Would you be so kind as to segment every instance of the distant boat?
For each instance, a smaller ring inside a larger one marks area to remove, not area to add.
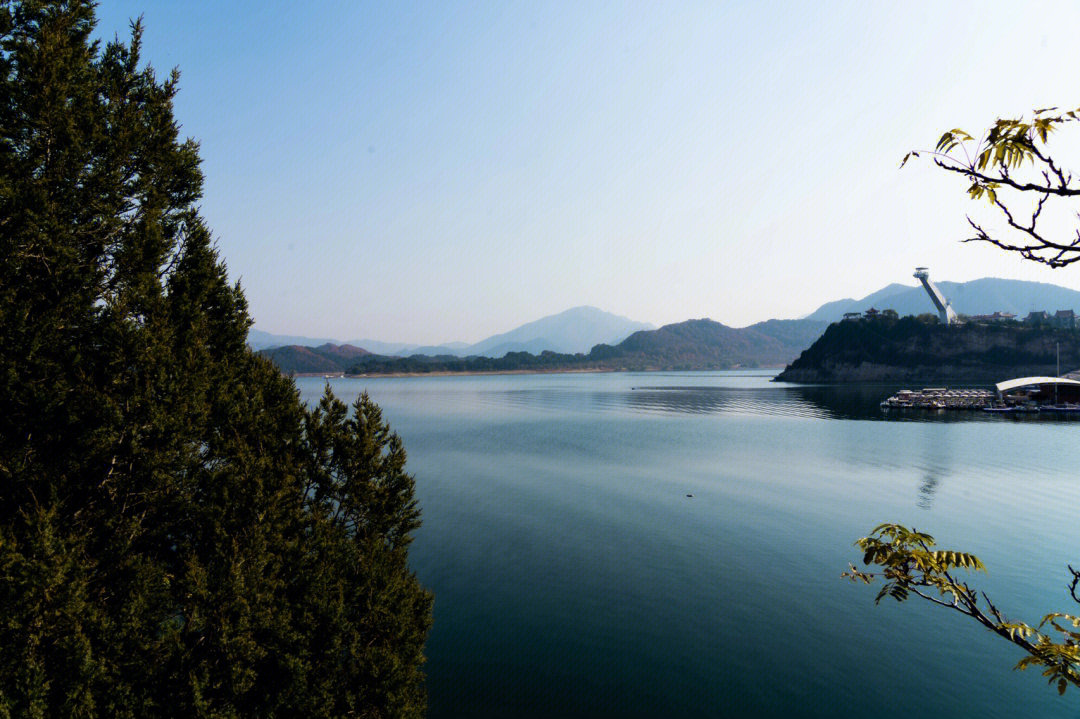
[[[1061,413],[1076,413],[1080,414],[1080,404],[1064,403],[1065,404],[1044,405],[1040,407],[1040,412]]]
[[[1032,414],[1047,410],[1045,406],[1041,408],[1033,405],[1017,405],[1003,406],[1000,405],[996,406],[986,406],[981,408],[982,411],[987,412],[1001,414]]]

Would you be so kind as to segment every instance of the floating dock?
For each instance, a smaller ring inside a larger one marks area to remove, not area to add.
[[[992,405],[996,397],[995,392],[987,389],[968,389],[924,388],[920,390],[902,390],[880,403],[881,407],[887,409],[961,410],[978,410]]]
[[[981,410],[994,413],[1054,413],[1080,417],[1080,380],[1066,377],[1032,376],[1003,381],[996,384],[996,392],[986,389],[968,389],[924,388],[920,390],[901,390],[879,404],[884,409],[957,410]]]

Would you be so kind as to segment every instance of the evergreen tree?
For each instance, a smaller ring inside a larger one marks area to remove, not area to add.
[[[0,427],[0,716],[406,716],[423,714],[422,650],[432,601],[407,568],[407,545],[419,517],[401,443],[366,396],[350,412],[328,393],[318,408],[305,409],[292,382],[244,346],[250,322],[242,292],[228,277],[194,205],[201,193],[198,146],[180,138],[171,108],[178,75],[160,81],[141,61],[138,22],[129,43],[92,43],[93,4],[80,0],[0,3]]]

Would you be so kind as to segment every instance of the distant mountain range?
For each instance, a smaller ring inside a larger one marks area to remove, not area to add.
[[[490,337],[457,353],[463,356],[472,355],[499,357],[510,351],[525,351],[536,353],[546,350],[569,354],[589,352],[595,344],[617,344],[638,330],[651,330],[654,326],[647,323],[635,321],[588,306],[581,306],[525,324],[511,331]]]
[[[257,351],[269,348],[290,345],[313,347],[324,344],[331,343],[342,344],[339,340],[328,338],[314,338],[302,336],[275,334],[253,328],[249,330],[247,341],[248,346]],[[352,344],[349,342],[344,344]]]
[[[954,310],[962,315],[991,314],[996,311],[1014,313],[1022,318],[1033,310],[1046,310],[1069,309],[1080,310],[1080,292],[1048,283],[992,278],[984,278],[962,283],[943,281],[934,283],[952,304]],[[826,303],[805,318],[831,322],[840,320],[845,312],[862,312],[873,306],[879,310],[894,309],[900,316],[936,313],[924,289],[919,285],[891,284],[861,299],[845,299]]]
[[[570,354],[588,352],[595,344],[616,344],[638,330],[653,329],[653,325],[632,320],[588,306],[581,306],[522,325],[510,331],[492,336],[473,344],[458,342],[432,346],[384,342],[368,339],[357,339],[343,342],[331,339],[277,335],[254,329],[249,332],[248,343],[255,350],[292,345],[307,347],[316,347],[328,344],[349,345],[362,348],[376,354],[391,356],[430,355],[477,356],[500,357],[509,352],[522,352],[538,353],[545,350]]]
[[[591,307],[578,307],[531,322],[473,344],[458,343],[430,346],[389,343],[364,338],[343,343],[332,340],[276,335],[252,329],[248,344],[272,358],[285,371],[304,373],[328,373],[346,371],[360,364],[383,367],[383,371],[437,371],[439,364],[446,371],[493,369],[492,363],[476,362],[389,362],[389,357],[502,358],[509,354],[548,355],[541,361],[516,356],[498,366],[522,368],[530,362],[544,368],[579,366],[585,367],[714,368],[733,366],[766,366],[786,364],[815,341],[829,323],[841,319],[844,313],[865,311],[871,307],[896,310],[901,316],[933,312],[933,307],[921,286],[892,284],[861,299],[847,299],[826,303],[802,320],[771,320],[742,328],[732,328],[710,320],[696,320],[668,325],[659,329]],[[944,281],[936,283],[960,314],[989,314],[999,311],[1023,316],[1033,310],[1079,309],[1080,292],[1051,284],[991,278],[962,283]]]
[[[497,371],[618,370],[670,370],[725,369],[736,367],[780,366],[793,359],[820,335],[828,323],[814,320],[772,320],[741,329],[731,328],[706,318],[668,325],[659,329],[637,331],[618,344],[597,344],[587,353],[558,353],[548,350],[537,353],[510,352],[496,358],[478,355],[459,357],[449,355],[394,357],[359,353],[358,348],[329,345],[313,348],[293,346],[263,350],[285,373],[329,373],[370,374]]]

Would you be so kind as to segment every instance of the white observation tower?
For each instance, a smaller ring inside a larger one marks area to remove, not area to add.
[[[950,303],[932,282],[929,278],[928,268],[924,267],[917,267],[913,276],[921,281],[922,284],[938,312],[941,322],[946,325],[952,324],[957,321],[957,316]]]

